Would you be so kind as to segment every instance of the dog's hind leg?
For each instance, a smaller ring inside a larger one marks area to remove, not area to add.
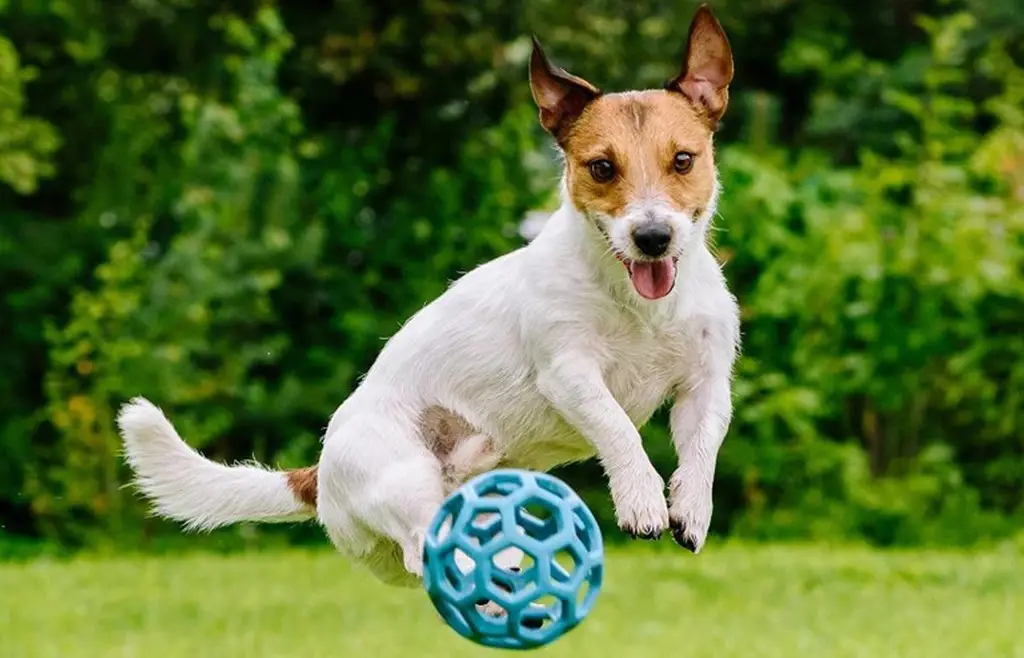
[[[420,586],[422,579],[406,570],[403,548],[392,540],[382,538],[369,552],[361,557],[360,561],[367,567],[370,572],[383,582],[390,585],[414,588]]]
[[[422,442],[415,420],[402,419],[400,415],[367,414],[350,418],[330,428],[321,454],[317,509],[320,520],[334,543],[340,547],[351,544],[353,535],[373,538],[372,542],[364,541],[357,551],[345,551],[363,559],[372,558],[378,541],[390,541],[400,549],[404,568],[410,575],[420,578],[423,572],[422,550],[427,527],[441,505],[445,494],[441,462]]]

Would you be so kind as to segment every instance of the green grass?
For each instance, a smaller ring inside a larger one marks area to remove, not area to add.
[[[593,614],[576,630],[538,654],[553,657],[671,657],[688,658],[907,657],[940,658],[1024,657],[1024,558],[1014,550],[967,553],[931,552],[884,553],[855,548],[719,546],[695,558],[680,551],[628,548],[609,551],[606,584]],[[296,550],[229,556],[194,554],[172,557],[85,558],[0,565],[0,655],[5,658],[240,657],[355,658],[433,656],[451,658],[500,654],[473,646],[442,625],[422,591],[386,588],[332,553]]]

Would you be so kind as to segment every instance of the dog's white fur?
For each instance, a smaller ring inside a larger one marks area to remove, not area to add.
[[[372,562],[379,575],[395,582],[420,573],[423,532],[449,489],[441,470],[446,466],[425,444],[421,419],[426,408],[446,409],[479,432],[462,440],[450,463],[460,470],[460,479],[499,464],[541,470],[596,455],[606,470],[620,526],[638,534],[657,535],[673,523],[697,551],[704,543],[712,512],[712,485],[717,455],[731,418],[730,379],[739,341],[738,308],[704,239],[716,204],[709,203],[691,239],[679,247],[676,288],[664,299],[648,302],[637,295],[599,230],[565,201],[531,244],[470,271],[441,296],[412,317],[386,345],[358,388],[335,412],[326,431],[319,466],[317,515],[333,542],[343,553]],[[201,530],[247,520],[278,521],[311,513],[294,497],[284,474],[249,465],[230,467],[212,463],[187,446],[157,407],[138,398],[124,407],[118,418],[128,459],[137,474],[138,484],[160,514]],[[679,460],[666,505],[663,480],[646,457],[638,430],[665,400],[672,400],[671,429]],[[402,568],[381,562],[390,557],[402,560]]]
[[[334,413],[327,428],[319,461],[316,509],[304,505],[290,488],[288,475],[253,465],[227,466],[212,463],[187,446],[158,408],[140,397],[123,407],[118,419],[128,461],[136,472],[138,485],[160,513],[196,530],[248,520],[270,521],[316,515],[338,550],[367,564],[382,580],[407,585],[421,576],[423,534],[446,494],[469,477],[498,465],[541,470],[596,455],[605,469],[620,526],[635,535],[655,537],[671,526],[678,541],[697,552],[704,545],[712,512],[712,485],[718,452],[731,420],[731,375],[739,344],[738,307],[706,242],[718,195],[718,185],[698,218],[684,214],[656,195],[638,199],[617,219],[582,215],[563,186],[563,203],[530,244],[472,270],[409,320],[385,346],[362,382]],[[629,236],[635,223],[653,218],[672,227],[671,253],[678,257],[675,288],[661,300],[647,301],[635,291],[617,255],[640,259]],[[672,401],[671,430],[679,461],[665,497],[665,484],[644,451],[639,430],[666,401]]]
[[[205,458],[185,443],[161,411],[147,399],[137,398],[123,407],[117,418],[125,449],[125,457],[135,473],[135,483],[153,503],[156,512],[163,517],[182,521],[187,530],[206,530],[243,521],[281,521],[309,517],[309,510],[298,503],[283,472],[270,470],[258,464],[223,465]]]

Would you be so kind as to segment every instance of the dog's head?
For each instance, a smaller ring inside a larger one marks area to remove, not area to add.
[[[717,198],[718,183],[713,154],[713,134],[726,108],[734,63],[725,33],[709,8],[701,5],[692,21],[682,72],[662,89],[605,94],[592,84],[551,64],[535,40],[530,75],[532,94],[540,110],[540,123],[557,141],[565,156],[565,182],[572,204],[600,230],[611,251],[621,261],[637,293],[647,299],[660,299],[673,290],[678,259],[703,241]]]

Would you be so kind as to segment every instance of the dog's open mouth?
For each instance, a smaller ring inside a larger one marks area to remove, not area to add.
[[[670,293],[674,287],[676,275],[676,258],[664,258],[659,260],[649,261],[636,261],[625,259],[621,259],[627,270],[631,281],[637,293],[646,299],[651,300],[661,299]]]

